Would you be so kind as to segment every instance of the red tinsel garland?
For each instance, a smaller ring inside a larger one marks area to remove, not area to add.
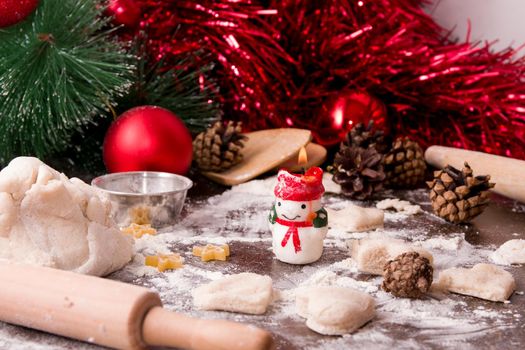
[[[167,63],[174,62],[180,63],[181,57],[192,55],[194,59],[186,59],[187,65],[179,68],[198,70],[202,65],[214,64],[213,79],[220,87],[219,100],[224,105],[226,117],[230,119],[244,119],[252,129],[265,128],[269,120],[280,118],[274,112],[273,103],[275,95],[289,93],[286,89],[288,76],[282,62],[289,61],[289,57],[272,37],[278,34],[262,19],[276,14],[276,10],[266,9],[254,2],[243,0],[209,0],[187,1],[149,0],[133,0],[142,11],[142,21],[135,31],[125,31],[121,34],[125,39],[137,34],[140,30],[149,38],[147,45],[152,56]],[[264,114],[264,118],[257,118]]]
[[[151,52],[168,60],[182,53],[208,51],[218,68],[213,72],[221,85],[221,96],[227,118],[241,119],[249,129],[283,126],[297,126],[317,130],[324,125],[340,125],[340,129],[350,126],[331,123],[334,116],[323,112],[330,100],[353,93],[367,93],[380,99],[387,107],[389,129],[396,135],[409,135],[424,145],[441,144],[480,150],[525,159],[525,59],[514,57],[515,51],[492,52],[489,44],[453,43],[436,23],[420,9],[422,0],[272,0],[264,7],[250,0],[208,0],[186,1],[136,0],[144,14],[140,27],[148,33]],[[341,130],[327,130],[334,135],[342,135]],[[352,115],[341,119],[352,123]],[[183,69],[197,69],[190,66]]]
[[[330,116],[321,113],[316,115],[320,101],[345,89],[365,91],[377,97],[386,104],[392,129],[395,135],[409,135],[426,146],[433,144],[450,145],[525,159],[525,59],[513,59],[515,52],[510,49],[492,54],[489,44],[452,43],[438,25],[419,7],[421,1],[393,0],[356,1],[350,0],[327,0],[320,2],[301,0],[279,1],[272,2],[281,15],[277,18],[270,18],[274,26],[284,35],[279,42],[298,63],[294,75],[298,88],[282,106],[287,110],[294,111],[294,124],[305,127],[312,126],[312,119],[319,123]],[[292,113],[282,112],[286,116]]]

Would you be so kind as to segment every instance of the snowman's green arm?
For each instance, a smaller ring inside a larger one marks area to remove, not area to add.
[[[275,205],[273,205],[270,211],[269,216],[268,218],[271,224],[275,224],[277,216],[276,212]]]
[[[316,212],[317,216],[316,217],[313,221],[313,226],[316,228],[324,227],[328,225],[328,216],[326,210],[323,208],[322,208]]]

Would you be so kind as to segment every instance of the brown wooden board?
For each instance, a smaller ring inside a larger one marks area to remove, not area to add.
[[[243,161],[239,164],[229,169],[222,172],[204,172],[203,175],[220,184],[230,186],[246,182],[280,165],[296,155],[301,147],[305,146],[312,138],[310,130],[287,128],[282,128],[280,129],[271,129],[252,132],[244,134],[249,137],[243,149]]]
[[[489,349],[508,350],[521,348],[525,342],[525,295],[525,268],[521,266],[504,267],[516,278],[517,287],[508,304],[490,302],[471,297],[451,294],[443,301],[429,297],[415,305],[438,305],[449,300],[459,304],[450,317],[468,321],[472,331],[466,332],[442,323],[408,301],[404,309],[414,309],[414,318],[408,323],[387,321],[384,316],[390,313],[390,319],[395,321],[398,310],[385,311],[382,304],[377,305],[378,316],[354,334],[341,337],[319,335],[306,327],[304,319],[292,314],[282,319],[283,302],[275,301],[264,315],[245,315],[227,312],[195,310],[192,305],[191,289],[208,280],[197,275],[186,280],[187,285],[174,283],[170,276],[188,274],[193,270],[202,273],[222,274],[254,272],[271,276],[274,281],[274,288],[281,290],[291,289],[323,267],[349,258],[348,249],[326,242],[323,256],[318,262],[305,266],[290,265],[277,261],[271,252],[268,229],[257,223],[258,219],[266,215],[261,206],[244,206],[234,200],[243,196],[220,197],[225,203],[209,195],[224,190],[209,182],[198,180],[183,213],[181,225],[169,232],[162,233],[157,237],[166,242],[171,251],[182,253],[186,259],[186,267],[177,272],[142,276],[121,271],[113,274],[109,278],[147,287],[159,292],[166,308],[204,318],[223,318],[256,325],[273,332],[277,350],[311,349],[420,349]],[[427,189],[422,190],[387,192],[382,196],[403,198],[422,205],[425,213],[398,220],[385,221],[385,230],[394,233],[408,230],[416,234],[408,240],[427,239],[435,237],[464,235],[466,241],[473,246],[492,250],[510,239],[525,238],[525,205],[497,196],[485,212],[468,225],[455,225],[447,223],[431,214]],[[95,350],[99,347],[0,322],[0,349],[46,350],[57,349]],[[192,243],[188,243],[188,238],[201,245],[210,242],[210,237],[223,238],[228,236],[231,254],[227,262],[202,262],[191,256]],[[346,270],[337,270],[338,275],[365,282],[372,280],[370,275]],[[325,193],[325,204],[341,203],[342,197]],[[482,321],[476,323],[476,318],[486,314]],[[217,216],[209,215],[211,210],[217,210]],[[258,196],[253,196],[253,204],[260,200]],[[373,202],[357,203],[369,207]],[[430,321],[435,321],[432,327],[424,326]],[[261,241],[253,241],[250,237],[260,237]],[[226,204],[230,209],[224,210]]]

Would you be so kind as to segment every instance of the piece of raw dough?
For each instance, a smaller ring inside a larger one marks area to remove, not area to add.
[[[0,259],[6,259],[18,262],[46,266],[93,275],[103,276],[121,268],[131,259],[133,251],[132,240],[123,235],[110,217],[111,204],[107,198],[97,190],[76,178],[69,179],[64,175],[51,168],[38,159],[30,157],[14,158],[0,173]]]
[[[341,194],[341,185],[338,184],[333,181],[333,175],[327,172],[324,172],[322,182],[325,189],[325,192],[328,193]]]
[[[350,232],[356,232],[367,231],[383,227],[384,221],[384,211],[374,208],[365,208],[349,203],[344,209],[336,210],[326,208],[328,215],[330,219],[329,224],[330,227]]]
[[[492,301],[505,302],[511,295],[516,287],[515,281],[512,275],[508,272],[495,265],[481,263],[474,265],[471,269],[463,268],[452,268],[445,270],[440,273],[438,282],[437,284],[438,288],[445,289],[451,292],[466,295],[472,296]]]
[[[409,215],[416,214],[422,212],[421,206],[412,204],[409,202],[395,198],[393,199],[385,199],[377,203],[376,206],[378,209],[385,210],[392,208],[399,212]]]
[[[508,241],[503,244],[492,254],[491,259],[493,262],[499,265],[525,264],[525,239],[514,239]]]
[[[195,307],[205,310],[219,310],[251,314],[264,314],[271,301],[272,295],[272,279],[268,276],[261,275],[253,273],[241,273],[222,278],[201,286],[193,290],[193,302]]]
[[[298,314],[307,319],[306,324],[308,327],[316,332],[327,335],[341,335],[353,332],[371,320],[375,315],[375,301],[371,296],[365,293],[349,288],[333,286],[311,286],[296,289],[296,309]]]
[[[367,238],[359,240],[353,240],[351,251],[352,257],[356,262],[359,271],[377,275],[382,275],[384,266],[389,260],[393,260],[402,253],[413,251],[417,252],[422,256],[428,259],[432,265],[433,261],[433,258],[431,253],[423,248],[411,245],[399,239],[387,238]]]

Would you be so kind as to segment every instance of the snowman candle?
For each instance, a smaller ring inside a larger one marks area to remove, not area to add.
[[[323,242],[328,230],[328,220],[326,211],[321,207],[321,198],[325,190],[322,183],[323,171],[317,167],[312,167],[303,174],[295,174],[284,170],[280,170],[277,178],[278,182],[274,190],[276,199],[269,216],[270,228],[272,232],[273,252],[278,260],[292,264],[307,264],[316,261],[321,257],[323,250]]]

